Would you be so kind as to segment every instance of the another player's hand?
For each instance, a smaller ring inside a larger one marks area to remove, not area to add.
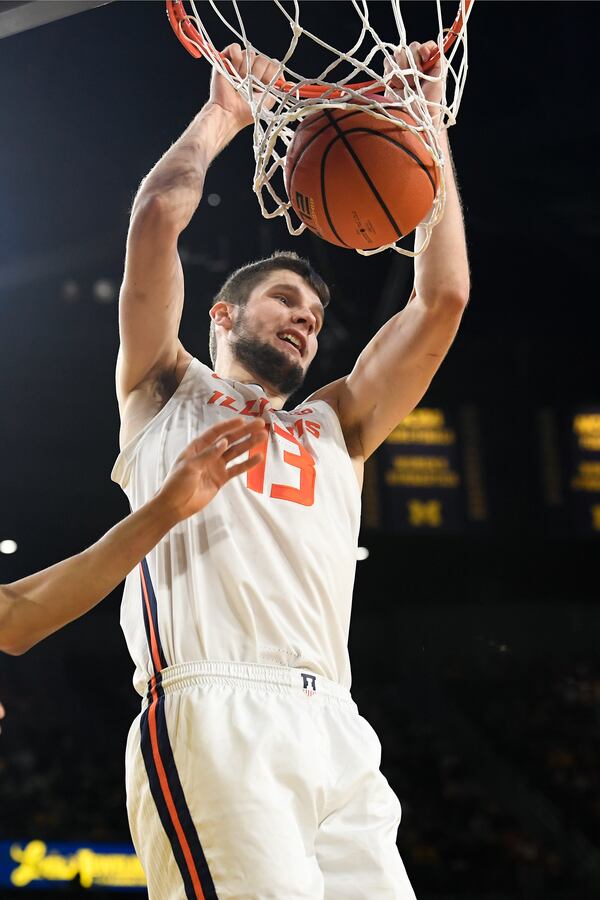
[[[210,101],[219,105],[231,114],[240,129],[252,123],[253,119],[250,107],[244,98],[231,85],[224,76],[213,70],[210,93]],[[266,85],[272,80],[280,64],[266,57],[260,56],[253,51],[249,53],[250,71],[259,81]],[[231,67],[244,79],[248,72],[248,62],[247,53],[237,42],[226,47],[221,56],[230,62]],[[267,109],[271,109],[275,101],[275,97],[268,96],[265,103]],[[259,89],[255,89],[255,97],[259,95]]]
[[[264,448],[257,449],[265,440],[265,423],[263,419],[236,417],[211,427],[191,443],[178,457],[155,499],[167,515],[176,522],[180,521],[201,510],[212,500],[223,485],[257,465],[264,457]],[[248,459],[228,467],[229,463],[250,450]]]
[[[428,61],[437,48],[436,42],[431,40],[424,43],[412,42],[409,47],[419,72],[424,72]],[[428,103],[437,104],[442,101],[442,79],[432,82],[421,78],[420,83],[423,94]],[[402,70],[407,70],[413,68],[404,49],[399,49],[394,52],[394,59]],[[439,78],[442,64],[440,56],[426,74],[435,78]],[[404,88],[402,81],[395,75],[388,83],[401,93]],[[415,79],[412,75],[407,77],[408,85],[412,90],[415,86]],[[435,123],[438,111],[433,104],[430,108],[430,112]],[[386,75],[390,72],[391,66],[387,59],[384,62],[384,71]]]

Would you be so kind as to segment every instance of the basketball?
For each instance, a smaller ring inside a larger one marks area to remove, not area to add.
[[[378,118],[366,111],[333,108],[307,117],[298,126],[287,153],[285,164],[285,185],[292,206],[306,226],[326,241],[348,248],[370,250],[394,242],[413,231],[431,209],[438,186],[437,171],[430,153],[418,138],[392,121]],[[415,124],[409,115],[399,110],[393,110],[393,115],[410,125]]]

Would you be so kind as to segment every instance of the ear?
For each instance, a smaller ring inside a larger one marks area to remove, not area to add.
[[[219,301],[210,309],[209,314],[210,317],[216,326],[220,326],[228,330],[232,329],[233,323],[233,312],[232,305],[227,303],[224,301]]]

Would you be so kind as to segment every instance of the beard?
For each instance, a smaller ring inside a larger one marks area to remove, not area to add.
[[[247,326],[244,314],[242,310],[240,315],[233,328],[232,333],[233,338],[232,349],[236,359],[257,379],[260,384],[266,383],[278,395],[288,397],[302,385],[305,377],[305,373],[300,363],[293,360],[286,351],[280,350],[253,334]]]

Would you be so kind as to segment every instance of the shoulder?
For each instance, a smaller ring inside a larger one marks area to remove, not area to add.
[[[181,347],[177,357],[175,366],[168,369],[157,369],[149,373],[147,377],[131,391],[127,395],[120,404],[121,422],[120,442],[123,447],[136,436],[161,410],[175,393],[181,384],[193,360],[193,356]]]
[[[358,428],[350,424],[343,415],[343,407],[342,400],[347,390],[347,377],[342,377],[317,390],[304,401],[303,405],[310,405],[321,401],[326,403],[333,411],[339,422],[348,453],[352,460],[360,463],[363,459],[363,451]]]
[[[338,415],[339,409],[339,400],[340,390],[344,381],[345,383],[345,378],[341,378],[321,388],[314,392],[304,400],[302,405],[323,401],[327,402],[334,410]]]

